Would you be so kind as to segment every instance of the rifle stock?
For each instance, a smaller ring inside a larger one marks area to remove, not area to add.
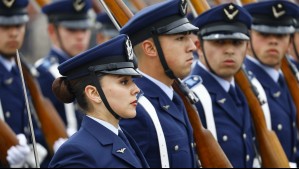
[[[1,130],[0,137],[0,160],[2,167],[9,167],[9,165],[6,159],[8,149],[13,146],[17,145],[19,142],[16,136],[16,135],[10,127],[2,120],[0,120],[0,126]]]
[[[263,111],[259,102],[252,90],[252,87],[247,76],[242,69],[235,75],[236,82],[239,86],[243,92],[246,98],[248,103],[255,128],[256,136],[259,146],[258,145],[259,150],[262,160],[262,167],[271,168],[289,168],[289,165],[287,157],[276,135],[273,131],[269,131],[267,128]]]
[[[41,128],[45,137],[47,144],[51,154],[53,154],[54,153],[53,148],[54,143],[60,138],[66,138],[68,137],[66,131],[65,126],[63,122],[52,103],[48,99],[44,97],[42,93],[39,85],[36,81],[34,77],[32,75],[28,66],[23,61],[22,65],[22,69],[24,74],[24,78],[26,82],[28,88],[33,102],[34,107],[37,113],[38,118],[41,124]]]
[[[196,144],[196,148],[201,164],[203,168],[232,168],[232,166],[222,149],[209,130],[205,129],[202,124],[199,116],[193,104],[191,104],[184,94],[180,89],[179,84],[175,81],[176,82],[172,85],[175,91],[179,94],[183,101],[187,111],[190,123],[191,123],[194,132],[194,137]]]
[[[294,102],[296,107],[296,118],[297,128],[299,129],[299,95],[299,89],[298,82],[295,76],[292,72],[289,65],[293,63],[289,63],[288,58],[287,60],[286,56],[285,56],[282,61],[281,66],[282,71],[286,80],[287,85]]]

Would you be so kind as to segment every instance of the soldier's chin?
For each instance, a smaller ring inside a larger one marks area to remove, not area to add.
[[[0,55],[4,57],[5,58],[10,59],[15,57],[16,55],[16,53],[14,52],[8,53],[0,51]]]

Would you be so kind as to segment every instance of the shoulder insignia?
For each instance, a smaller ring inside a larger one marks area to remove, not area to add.
[[[203,80],[202,79],[200,76],[194,75],[190,75],[192,76],[188,76],[186,79],[185,78],[183,82],[190,88],[191,88],[198,84],[201,84]]]
[[[283,5],[282,4],[278,4],[274,6],[273,5],[272,10],[273,14],[275,18],[278,18],[284,15],[286,12],[284,9]]]

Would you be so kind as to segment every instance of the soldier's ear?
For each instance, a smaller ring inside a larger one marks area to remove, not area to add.
[[[85,94],[87,98],[93,102],[98,103],[98,104],[102,102],[101,97],[100,97],[98,92],[95,86],[89,85],[85,87]]]
[[[151,40],[146,40],[142,42],[141,47],[144,52],[145,55],[152,57],[158,56],[158,53],[155,46],[154,42]]]

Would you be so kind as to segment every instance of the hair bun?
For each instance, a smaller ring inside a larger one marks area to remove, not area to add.
[[[75,101],[75,95],[69,90],[66,79],[65,77],[60,77],[56,79],[55,80],[52,85],[52,90],[55,95],[57,98],[59,100],[64,103],[71,103]]]

